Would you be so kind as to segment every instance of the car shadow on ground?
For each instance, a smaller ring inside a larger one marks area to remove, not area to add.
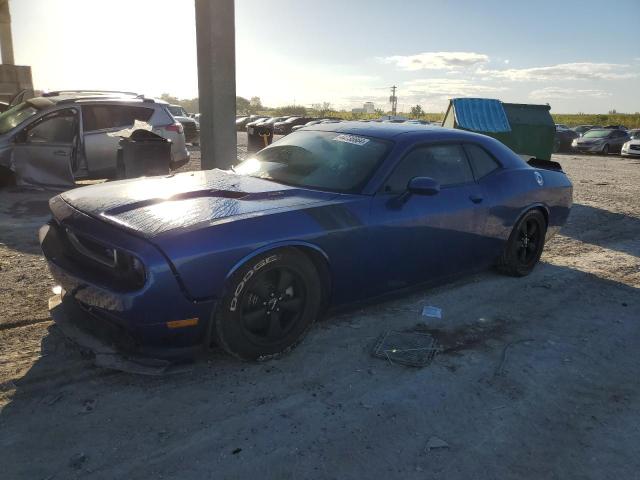
[[[635,217],[581,204],[573,204],[569,218],[566,224],[561,230],[561,234],[579,241],[640,257],[640,243],[633,241],[640,239],[640,219]]]
[[[8,187],[0,190],[0,239],[0,243],[14,250],[31,254],[37,254],[41,253],[38,241],[38,229],[49,220],[50,214],[48,203],[49,199],[61,192],[58,191],[48,191],[28,189],[17,187]]]
[[[633,313],[640,308],[638,289],[566,267],[541,264],[531,276],[515,280],[491,273],[477,275],[464,282],[441,287],[333,317],[317,325],[297,349],[280,359],[262,363],[244,363],[217,353],[177,375],[154,378],[111,372],[95,367],[51,325],[41,342],[42,355],[15,384],[15,394],[0,414],[0,462],[7,478],[67,478],[84,474],[97,478],[147,478],[181,472],[180,478],[202,478],[215,471],[221,477],[245,478],[268,472],[268,478],[323,477],[314,467],[321,466],[333,474],[375,476],[392,464],[396,475],[415,478],[417,469],[434,469],[446,478],[468,478],[480,470],[488,477],[543,478],[555,467],[568,474],[598,477],[598,465],[631,475],[639,465],[633,442],[608,444],[611,425],[618,425],[615,438],[627,438],[638,417],[632,399],[640,398],[640,387],[636,379],[638,328]],[[369,356],[369,347],[378,334],[388,329],[413,329],[425,300],[444,307],[450,327],[443,339],[469,331],[474,334],[443,354],[427,369],[408,369]],[[424,437],[437,432],[451,441],[451,448],[424,456]]]

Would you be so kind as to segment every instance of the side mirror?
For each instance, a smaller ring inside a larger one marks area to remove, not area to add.
[[[413,177],[409,182],[407,186],[407,191],[412,194],[430,196],[435,195],[440,192],[440,185],[437,181],[432,178],[428,177]]]

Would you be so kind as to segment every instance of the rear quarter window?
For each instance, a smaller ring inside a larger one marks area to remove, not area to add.
[[[471,144],[465,144],[464,147],[471,163],[475,178],[480,179],[486,176],[501,167],[500,164],[496,161],[492,155],[488,153],[485,149],[477,145]]]

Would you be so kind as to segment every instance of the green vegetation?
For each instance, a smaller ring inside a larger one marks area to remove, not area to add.
[[[614,113],[616,114],[551,114],[556,123],[564,124],[569,126],[588,125],[623,125],[629,128],[640,128],[640,113],[626,114]]]
[[[369,120],[376,119],[383,115],[391,115],[389,111],[378,110],[373,114],[361,114],[343,110],[336,110],[327,102],[313,104],[310,108],[299,105],[290,105],[274,108],[263,106],[259,97],[253,97],[249,100],[242,97],[236,97],[237,115],[259,114],[273,116],[297,115],[323,118],[328,117],[349,120]],[[623,125],[629,128],[640,128],[640,113],[626,114],[612,112],[605,114],[552,114],[555,123],[565,124],[571,127],[581,125]],[[420,105],[413,106],[410,113],[398,113],[398,115],[405,116],[409,118],[427,120],[431,122],[441,122],[445,112],[435,113],[425,113]],[[179,99],[168,94],[164,94],[160,97],[169,103],[182,105],[189,112],[198,112],[198,98],[188,99]]]

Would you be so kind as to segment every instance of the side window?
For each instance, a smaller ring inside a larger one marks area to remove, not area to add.
[[[116,105],[91,105],[82,107],[83,115],[83,128],[85,132],[115,128],[125,128],[133,125],[135,120],[144,121],[148,121],[151,117],[153,113],[153,109],[138,106]]]
[[[76,126],[77,112],[72,109],[65,109],[48,115],[34,125],[27,128],[25,139],[27,143],[55,143],[70,144],[74,141],[76,134]]]
[[[461,145],[436,145],[438,146],[419,147],[408,154],[395,169],[385,185],[384,192],[399,193],[405,191],[408,183],[413,177],[430,177],[438,181],[443,187],[471,182],[473,181],[473,175]]]
[[[492,172],[500,167],[497,161],[485,150],[481,147],[471,144],[466,144],[464,148],[466,150],[472,165],[473,171],[475,175],[476,179],[480,179]]]

